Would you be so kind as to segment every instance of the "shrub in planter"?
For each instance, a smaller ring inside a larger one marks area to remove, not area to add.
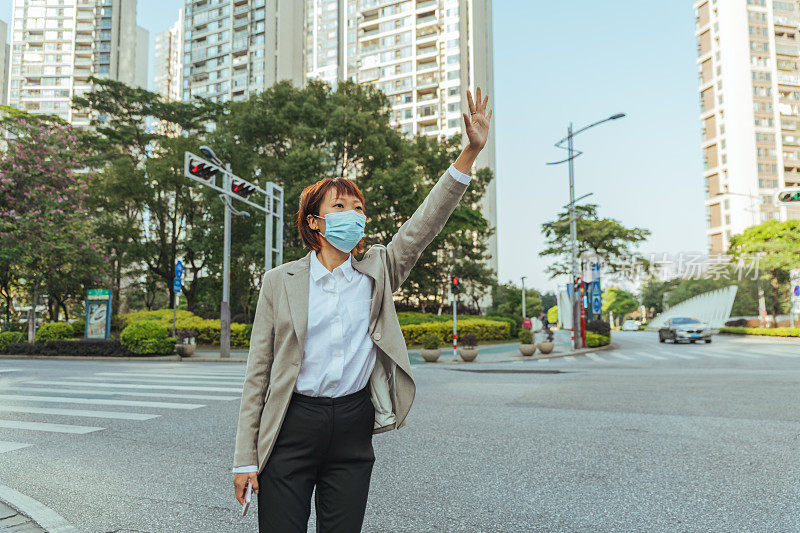
[[[12,353],[10,352],[6,352],[7,348],[12,344],[18,343],[24,340],[28,336],[24,333],[20,332],[15,332],[7,331],[0,333],[0,352]]]
[[[437,334],[430,332],[432,333],[427,333],[422,336],[421,341],[423,348],[431,350],[437,349],[441,346],[442,342],[441,338]]]
[[[469,362],[474,360],[478,354],[477,343],[478,345],[478,337],[474,334],[471,333],[463,335],[462,340],[463,347],[458,350],[459,354],[464,361]]]
[[[533,337],[531,329],[520,329],[518,333],[518,339],[521,344],[532,344],[532,337]]]
[[[471,333],[461,336],[462,343],[465,348],[473,349],[477,347],[478,341],[477,335]]]
[[[587,330],[586,335],[586,343],[587,347],[597,347],[607,345],[610,343],[610,336],[603,335]]]
[[[73,325],[65,322],[57,322],[55,323],[47,323],[43,324],[37,329],[35,339],[38,342],[42,342],[54,340],[62,340],[72,338],[74,330]]]
[[[167,331],[159,322],[150,320],[145,320],[131,323],[121,332],[120,341],[123,347],[135,354],[161,354],[165,355],[173,353],[176,339],[167,335]]]
[[[602,320],[592,320],[586,323],[586,332],[593,332],[605,336],[610,336],[611,329],[609,324]]]

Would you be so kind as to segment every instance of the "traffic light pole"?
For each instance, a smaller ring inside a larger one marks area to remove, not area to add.
[[[220,308],[220,358],[230,358],[230,260],[231,238],[231,207],[227,196],[222,197],[225,205],[224,218],[223,289],[223,293]],[[227,194],[230,192],[230,164],[226,164],[226,173],[223,174],[223,188]]]

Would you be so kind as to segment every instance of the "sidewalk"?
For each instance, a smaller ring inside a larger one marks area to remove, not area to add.
[[[0,500],[0,531],[16,532],[21,533],[41,533],[45,531],[30,518],[18,512],[17,510]]]

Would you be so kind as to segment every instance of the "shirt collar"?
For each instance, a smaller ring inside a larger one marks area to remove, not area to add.
[[[310,261],[310,276],[315,282],[327,275],[332,273],[319,261],[316,251],[312,251]],[[352,278],[354,271],[351,260],[349,256],[343,263],[335,268],[334,272],[338,269],[340,270],[347,281],[350,282]]]

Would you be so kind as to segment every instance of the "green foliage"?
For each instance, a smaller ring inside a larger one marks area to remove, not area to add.
[[[504,284],[497,284],[493,286],[493,303],[490,311],[516,317],[520,316],[520,326],[522,319],[522,289],[511,282]],[[526,288],[526,313],[528,317],[536,317],[540,316],[543,309],[542,296],[536,289]]]
[[[22,342],[23,339],[26,338],[26,334],[21,332],[15,332],[7,331],[5,332],[0,332],[0,352],[5,351],[10,344]]]
[[[220,321],[215,319],[203,319],[186,310],[177,310],[176,329],[193,330],[197,332],[195,339],[196,344],[220,344]],[[125,324],[140,321],[155,321],[171,333],[173,312],[170,308],[151,311],[138,311],[129,313],[123,316]],[[231,347],[248,347],[252,326],[239,323],[231,323]]]
[[[516,337],[518,329],[521,327],[523,320],[521,316],[495,311],[497,312],[490,312],[486,314],[485,318],[489,320],[496,320],[505,322],[509,324],[509,333],[511,338]]]
[[[600,334],[587,330],[586,335],[586,347],[597,347],[607,345],[610,343],[610,336]]]
[[[64,340],[74,337],[74,328],[72,324],[61,322],[55,323],[47,323],[43,324],[37,329],[35,339],[38,342],[43,342],[55,340]]]
[[[440,336],[436,333],[432,332],[428,332],[421,336],[420,343],[422,344],[423,348],[431,350],[439,348],[442,344],[442,340]]]
[[[71,322],[72,329],[72,333],[71,338],[80,338],[84,337],[85,333],[85,319],[81,318],[72,323]]]
[[[601,258],[602,262],[612,272],[619,272],[630,265],[632,256],[641,264],[648,263],[632,251],[652,233],[644,228],[628,228],[616,219],[600,217],[597,211],[598,204],[576,205],[576,230],[578,254],[585,252],[592,252]],[[558,214],[556,220],[542,224],[542,230],[546,240],[546,248],[538,255],[553,258],[555,262],[546,268],[552,279],[560,275],[568,275],[571,271],[571,261],[566,259],[570,245],[570,222],[569,210],[565,210]]]
[[[784,337],[800,337],[800,328],[797,327],[793,328],[786,327],[766,328],[742,327],[723,327],[718,331],[725,333],[747,335],[773,336]]]
[[[551,307],[550,307],[547,312],[547,318],[549,323],[553,324],[558,322],[558,307],[559,306],[555,305]]]
[[[409,312],[398,312],[397,315],[400,326],[433,322],[448,322],[452,323],[452,316],[447,314],[438,315],[431,313]]]
[[[532,344],[533,340],[532,330],[523,328],[519,330],[518,335],[518,340],[523,344]]]
[[[649,310],[656,314],[663,312],[664,294],[667,294],[666,301],[667,305],[672,307],[688,299],[701,294],[733,285],[738,287],[731,313],[733,315],[758,315],[758,289],[757,282],[754,278],[755,269],[750,273],[744,268],[734,264],[722,269],[713,278],[676,278],[665,281],[654,279],[648,280],[643,284],[641,292],[643,305]],[[770,291],[765,291],[765,300],[768,309],[773,307],[773,296]]]
[[[602,302],[602,311],[604,316],[608,316],[609,312],[613,312],[614,316],[620,318],[636,310],[638,304],[636,298],[631,293],[615,287],[608,287],[603,291]]]
[[[471,333],[475,334],[479,340],[497,340],[509,338],[509,323],[481,318],[466,318],[458,320],[458,334],[463,335]],[[428,333],[436,333],[442,341],[447,342],[452,341],[452,321],[448,322],[433,322],[401,326],[402,332],[407,345],[417,344],[421,342],[422,336]]]
[[[120,339],[122,346],[133,353],[141,355],[148,354],[170,354],[174,352],[174,346],[176,339],[168,336],[166,329],[157,321],[149,320],[144,320],[137,322],[132,322],[124,328],[121,334]]]

